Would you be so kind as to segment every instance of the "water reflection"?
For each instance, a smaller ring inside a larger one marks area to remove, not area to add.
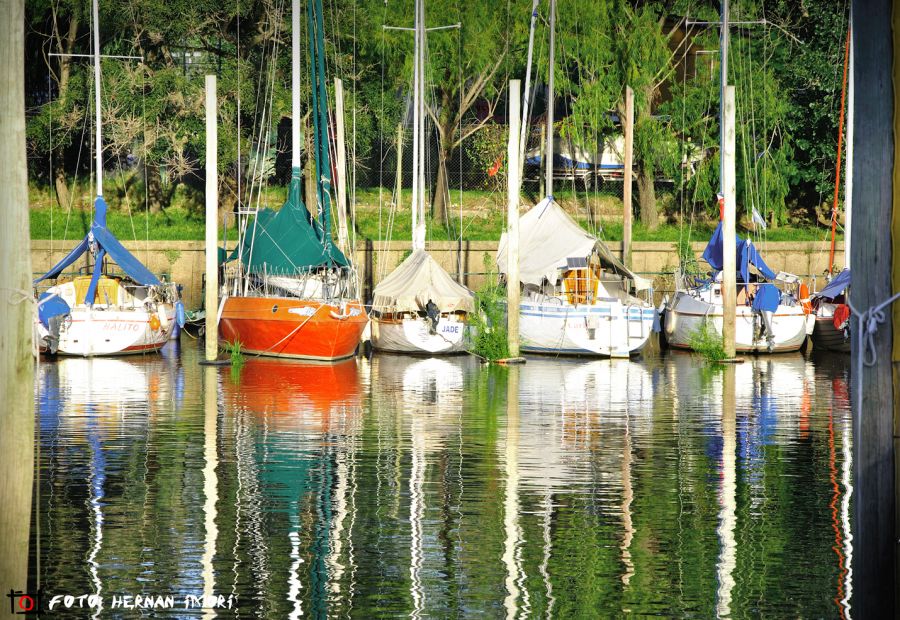
[[[41,422],[41,581],[48,594],[100,593],[103,617],[111,612],[112,595],[231,596],[241,617],[457,616],[475,613],[510,617],[618,616],[627,613],[672,616],[850,616],[850,440],[846,362],[840,359],[774,356],[716,370],[705,367],[692,355],[675,354],[636,361],[531,359],[518,369],[487,367],[468,357],[434,359],[384,355],[330,365],[250,358],[239,372],[197,366],[198,352],[187,346],[179,354],[121,360],[66,359],[41,365],[37,401]],[[232,616],[234,610],[180,609],[179,617]]]

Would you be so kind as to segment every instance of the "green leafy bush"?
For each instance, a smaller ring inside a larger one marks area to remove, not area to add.
[[[492,361],[510,357],[509,351],[506,324],[506,299],[505,290],[498,285],[493,284],[484,286],[476,295],[477,304],[476,312],[469,316],[470,325],[469,336],[469,351],[480,357]]]
[[[704,357],[707,361],[714,362],[719,362],[726,359],[722,336],[716,331],[709,319],[703,321],[699,327],[690,334],[689,344],[692,349]]]

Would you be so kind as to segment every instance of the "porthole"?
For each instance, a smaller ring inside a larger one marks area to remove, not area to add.
[[[278,306],[277,304],[272,306],[272,312],[273,314],[277,312],[278,308]]]

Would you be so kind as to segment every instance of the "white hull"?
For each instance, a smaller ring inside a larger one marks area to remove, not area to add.
[[[175,305],[168,300],[176,298],[173,290],[127,285],[118,280],[104,277],[99,281],[95,304],[90,306],[82,302],[90,277],[83,277],[51,287],[46,293],[58,295],[70,308],[67,315],[60,317],[56,350],[57,354],[86,357],[135,354],[157,351],[168,341],[174,329],[176,317]],[[53,352],[49,345],[52,340],[49,328],[36,319],[35,328],[41,350]]]
[[[165,304],[159,306],[156,312],[149,312],[143,309],[123,310],[104,310],[81,307],[72,309],[70,318],[66,318],[61,324],[57,354],[85,357],[136,354],[157,351],[168,341],[175,324],[175,311],[173,305]],[[38,322],[38,332],[41,337],[47,337],[48,331]],[[153,315],[157,318],[159,326],[155,330],[151,323]]]
[[[736,309],[735,328],[735,348],[737,352],[750,353],[786,352],[799,350],[812,330],[814,316],[806,314],[801,306],[789,306],[779,305],[771,320],[773,335],[771,345],[766,335],[758,336],[761,318],[745,305],[738,305]],[[669,345],[678,348],[691,349],[691,335],[701,328],[705,321],[709,321],[717,333],[721,334],[723,322],[723,308],[721,303],[709,302],[684,291],[678,291],[665,311],[664,330]]]
[[[520,303],[520,329],[521,351],[531,353],[613,357],[627,357],[640,351],[646,344],[653,330],[656,310],[650,306],[638,304],[624,304],[618,301],[601,301],[591,305],[581,304],[571,305],[558,298],[547,298],[547,301],[526,300]]]
[[[376,350],[407,353],[440,354],[458,353],[466,351],[466,336],[467,324],[457,319],[456,315],[441,317],[433,334],[429,328],[432,322],[422,317],[414,317],[399,319],[385,319],[373,317],[371,321],[371,343]]]

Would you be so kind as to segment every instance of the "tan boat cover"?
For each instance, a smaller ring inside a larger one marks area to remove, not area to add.
[[[407,311],[416,312],[423,310],[430,299],[437,305],[441,312],[453,312],[458,311],[475,312],[474,294],[467,288],[455,282],[447,272],[424,250],[416,250],[400,264],[397,268],[374,288],[373,310],[384,312]]]
[[[553,284],[557,279],[559,270],[567,268],[567,258],[588,258],[596,251],[603,266],[633,281],[637,290],[649,289],[652,282],[633,273],[618,260],[604,243],[581,228],[555,201],[547,197],[519,218],[519,278],[522,283],[540,286],[544,278]],[[507,236],[505,232],[501,237],[497,255],[497,265],[500,273],[507,274]]]

